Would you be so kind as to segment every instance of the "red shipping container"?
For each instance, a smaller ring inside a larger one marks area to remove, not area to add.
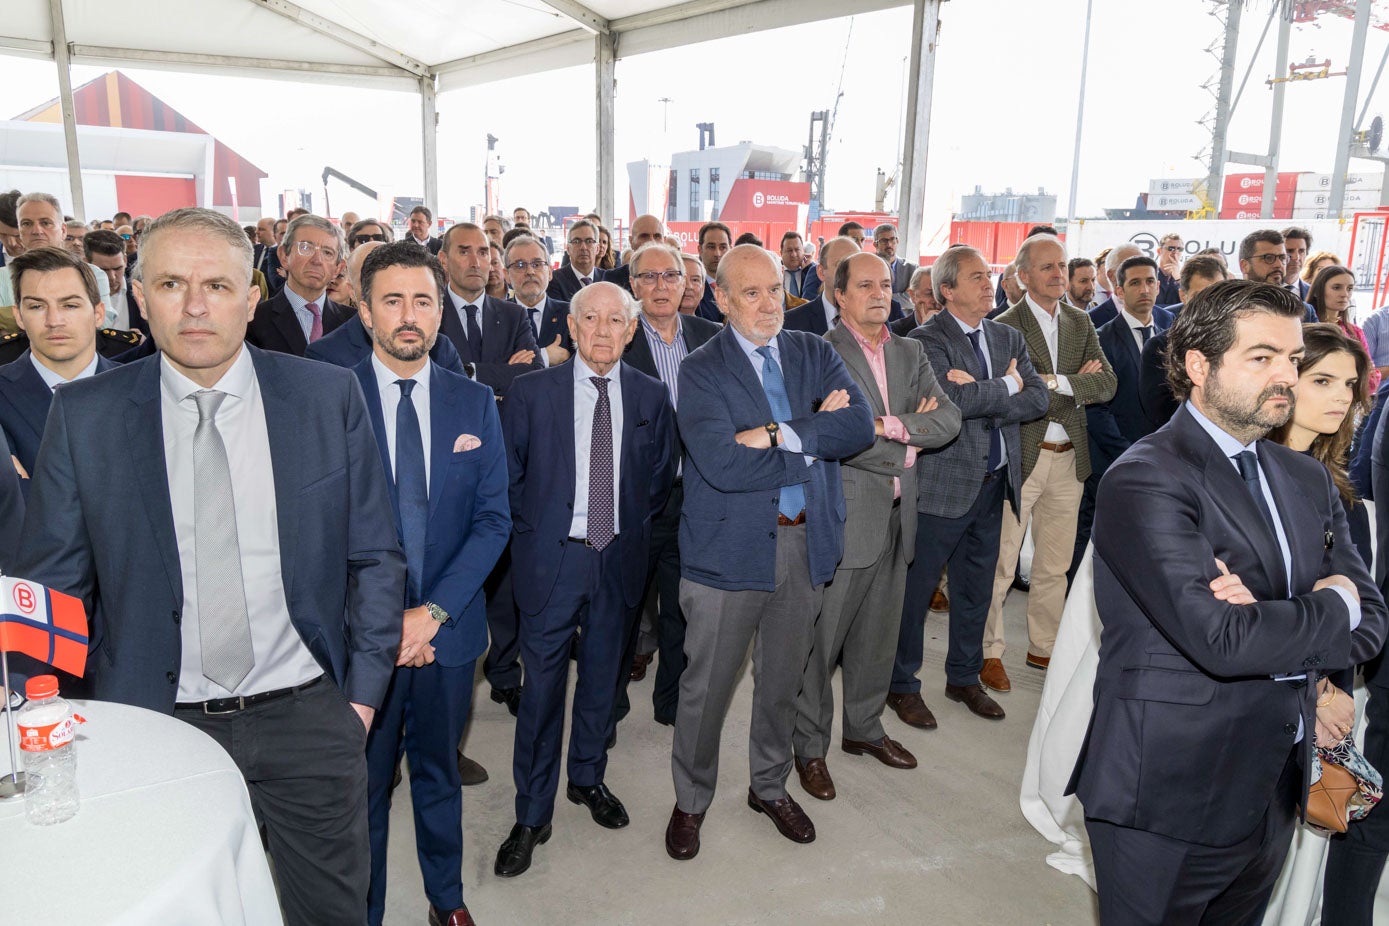
[[[1231,193],[1260,193],[1264,185],[1264,174],[1261,172],[1234,174],[1226,176],[1223,189],[1227,201]],[[1276,193],[1296,192],[1298,179],[1302,172],[1281,172],[1277,174]]]
[[[1223,220],[1261,220],[1261,207],[1257,204],[1253,207],[1236,207],[1221,210],[1218,217]],[[1292,207],[1275,207],[1272,218],[1267,221],[1272,222],[1279,222],[1292,218]]]

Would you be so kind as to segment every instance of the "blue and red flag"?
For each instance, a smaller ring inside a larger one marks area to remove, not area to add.
[[[18,578],[0,577],[0,652],[16,652],[24,654],[75,676],[83,676],[88,650],[88,628],[85,609],[80,599],[51,590],[37,583]]]

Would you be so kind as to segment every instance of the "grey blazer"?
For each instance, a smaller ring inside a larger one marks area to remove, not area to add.
[[[1012,498],[1020,498],[1022,461],[1019,423],[1039,417],[1048,407],[1048,391],[1031,363],[1021,331],[986,319],[982,322],[993,378],[985,379],[969,340],[948,310],[942,311],[912,332],[911,337],[922,342],[933,369],[939,372],[939,385],[959,409],[962,421],[958,438],[950,444],[918,456],[918,512],[940,517],[959,518],[973,506],[985,476],[991,429],[1002,429]],[[1010,397],[1002,377],[1013,359],[1024,382],[1023,389]],[[954,368],[969,373],[976,381],[962,385],[950,382],[946,374]]]
[[[843,323],[824,336],[844,360],[849,373],[868,398],[874,417],[896,416],[907,430],[911,446],[921,449],[937,448],[954,439],[961,425],[960,411],[940,387],[925,352],[917,341],[893,335],[884,348],[890,408],[886,406],[863,350]],[[900,526],[906,563],[913,562],[916,531],[917,479],[905,467],[905,445],[878,436],[868,448],[842,461],[840,469],[846,506],[845,545],[839,569],[867,568],[880,557],[886,536],[882,526],[889,521],[893,500],[893,477],[900,478],[901,500]],[[920,399],[934,396],[939,406],[935,410],[919,414],[915,412]]]
[[[909,287],[911,277],[918,265],[904,259],[898,259],[893,269],[893,280],[892,287],[894,295],[904,293]]]

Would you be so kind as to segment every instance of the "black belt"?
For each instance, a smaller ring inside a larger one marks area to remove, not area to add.
[[[176,703],[175,708],[181,710],[198,710],[205,714],[225,714],[237,712],[255,704],[266,702],[307,690],[319,684],[326,677],[321,675],[308,682],[295,686],[248,695],[217,699],[200,702]]]
[[[585,538],[571,536],[567,538],[567,542],[571,543],[580,544],[586,547],[593,548],[593,544],[586,538]],[[609,541],[609,545],[617,540],[619,534],[614,534],[612,539]]]

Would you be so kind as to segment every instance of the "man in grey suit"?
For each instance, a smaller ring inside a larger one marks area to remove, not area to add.
[[[897,257],[898,233],[895,225],[884,223],[875,227],[873,235],[873,244],[877,255],[888,264],[892,280],[892,292],[898,294],[906,292],[910,284],[911,278],[917,267],[914,263]]]
[[[891,335],[886,326],[892,297],[890,272],[883,260],[871,254],[857,254],[839,263],[833,285],[842,323],[825,336],[867,398],[874,414],[875,440],[868,448],[844,460],[840,468],[846,507],[844,555],[826,589],[798,701],[794,740],[796,770],[806,792],[822,800],[834,799],[835,787],[826,764],[834,707],[830,680],[837,659],[843,667],[842,750],[853,755],[870,755],[891,768],[916,768],[916,759],[901,744],[888,737],[881,722],[895,652],[907,566],[913,556],[916,531],[916,478],[913,469],[918,449],[937,448],[954,439],[960,428],[960,412],[941,389],[919,342]]]
[[[1016,517],[1022,470],[1019,422],[1035,418],[1047,409],[1047,390],[1032,366],[1022,334],[987,319],[993,300],[988,264],[980,252],[967,246],[947,249],[932,267],[935,296],[946,307],[912,335],[924,344],[932,369],[940,371],[940,385],[963,417],[958,439],[944,447],[922,453],[916,461],[917,511],[915,557],[908,571],[896,662],[887,702],[905,723],[928,729],[937,725],[920,694],[924,618],[942,566],[948,562],[951,585],[949,649],[946,660],[946,696],[985,718],[1001,718],[1004,712],[981,688],[982,642],[999,545],[1005,496],[1012,500]]]

